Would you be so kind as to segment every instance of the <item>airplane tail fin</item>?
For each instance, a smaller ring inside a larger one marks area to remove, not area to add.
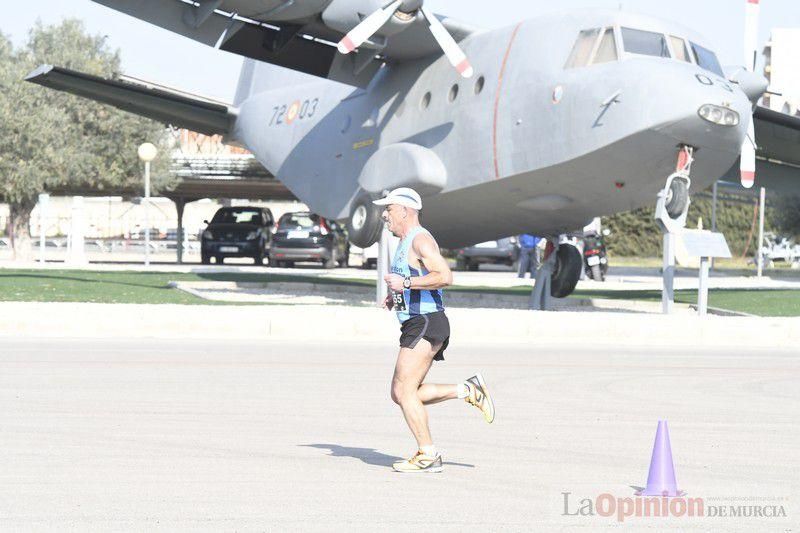
[[[26,76],[25,80],[37,84],[108,104],[123,110],[175,126],[210,135],[217,134],[226,135],[231,132],[236,118],[236,111],[234,107],[205,98],[129,78],[119,79],[107,79],[51,65],[41,65]]]

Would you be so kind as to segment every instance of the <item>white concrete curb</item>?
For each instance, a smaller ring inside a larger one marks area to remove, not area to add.
[[[8,302],[0,304],[0,338],[64,338],[167,338],[289,340],[307,339],[317,341],[353,340],[377,341],[395,344],[399,336],[399,326],[392,313],[372,308],[333,306],[223,306]],[[491,309],[452,309],[447,312],[451,323],[453,342],[527,342],[533,345],[586,345],[705,347],[756,347],[800,350],[800,318],[719,317],[709,316],[702,318],[688,314],[668,316],[618,312],[539,312]]]

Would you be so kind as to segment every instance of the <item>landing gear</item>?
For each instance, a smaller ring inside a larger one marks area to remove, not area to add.
[[[564,298],[570,295],[575,289],[583,268],[583,259],[577,247],[568,242],[559,242],[558,238],[548,237],[548,242],[543,261],[541,266],[536,273],[536,282],[530,298],[529,308],[535,310],[546,310],[550,308],[549,297]]]
[[[663,278],[662,301],[662,309],[665,314],[670,314],[673,308],[674,296],[673,285],[674,281],[676,234],[682,232],[685,226],[690,202],[688,193],[691,182],[690,175],[694,148],[689,146],[681,146],[678,151],[676,171],[667,178],[664,189],[658,193],[658,198],[654,217],[663,235],[663,261],[662,274]]]
[[[378,241],[383,225],[383,221],[381,217],[381,208],[372,203],[373,198],[369,195],[364,193],[355,200],[352,205],[350,216],[347,221],[347,229],[350,242],[361,248],[368,248]]]
[[[677,175],[672,181],[666,195],[665,204],[665,208],[670,218],[675,219],[679,218],[688,207],[689,201],[689,181]]]
[[[583,262],[580,252],[576,247],[569,243],[561,243],[555,253],[555,269],[551,276],[550,293],[552,297],[559,298],[564,298],[568,296],[573,292],[580,278]]]

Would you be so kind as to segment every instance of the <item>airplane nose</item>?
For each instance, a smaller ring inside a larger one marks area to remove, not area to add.
[[[738,154],[749,124],[751,120],[752,104],[747,95],[732,83],[730,88],[691,83],[681,87],[681,96],[668,111],[673,120],[667,120],[655,130],[669,135],[679,143],[697,147],[723,151],[732,154]]]
[[[754,103],[765,93],[769,85],[768,80],[761,74],[752,72],[742,67],[731,74],[728,78],[731,81],[738,84],[741,89],[747,96],[750,101]]]

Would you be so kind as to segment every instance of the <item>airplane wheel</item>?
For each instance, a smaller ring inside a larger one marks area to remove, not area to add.
[[[372,199],[368,194],[364,194],[357,198],[352,205],[350,216],[347,221],[347,229],[350,242],[361,248],[368,248],[378,241],[383,226],[383,222],[381,218],[381,208],[372,203]]]
[[[556,259],[556,268],[551,277],[551,295],[556,298],[563,298],[568,296],[574,291],[581,274],[583,267],[583,259],[579,250],[574,246],[567,243],[562,243],[558,249]]]
[[[673,219],[679,218],[687,207],[689,198],[688,185],[686,181],[682,179],[673,179],[668,192],[666,200],[666,209],[669,216]]]

